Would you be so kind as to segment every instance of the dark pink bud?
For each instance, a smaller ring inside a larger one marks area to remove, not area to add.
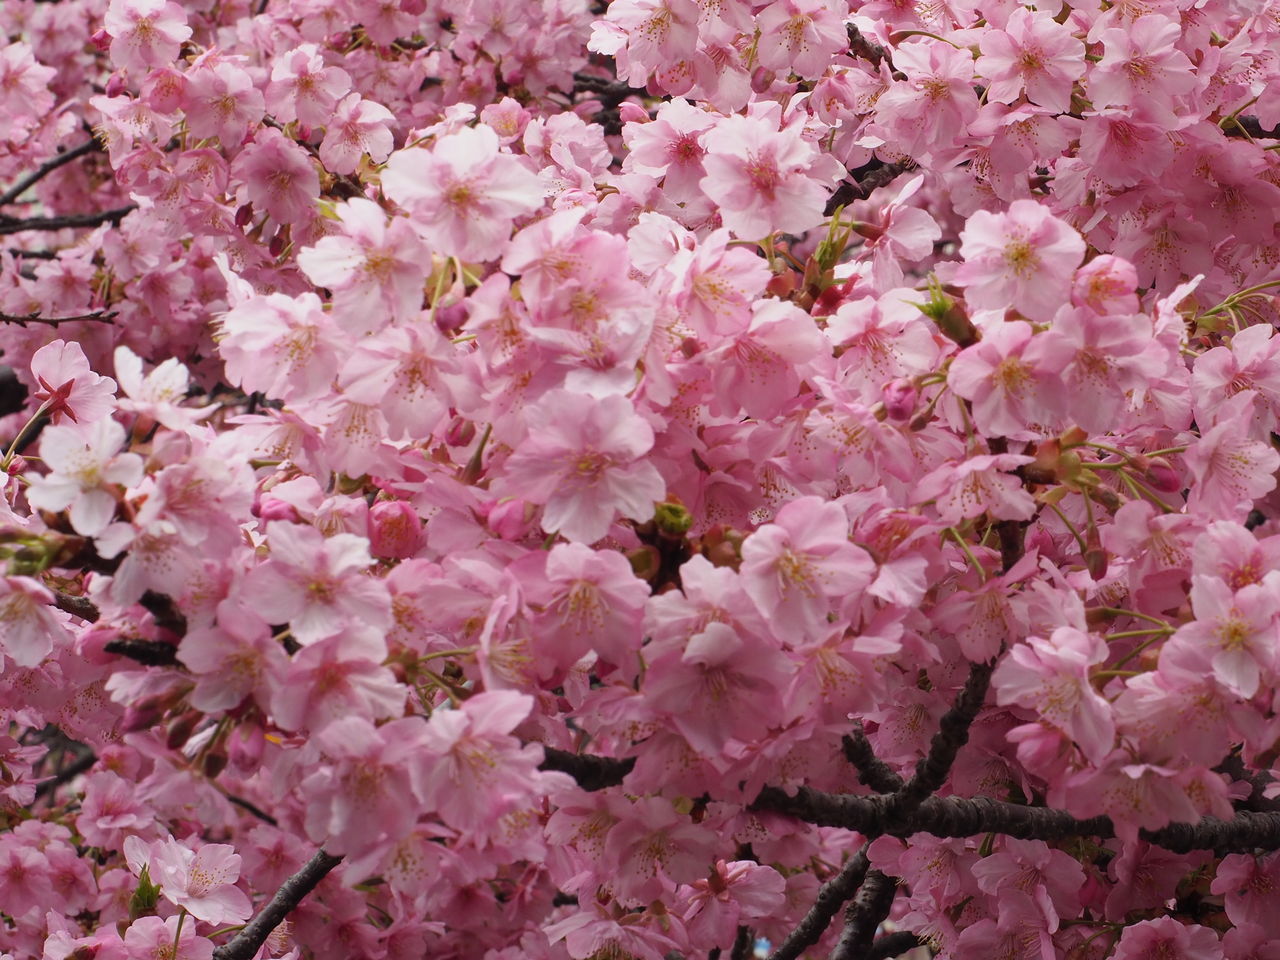
[[[262,497],[258,507],[258,516],[264,523],[276,520],[281,520],[291,522],[301,522],[301,519],[293,505],[280,499],[269,497]]]
[[[436,323],[439,330],[446,336],[454,335],[461,327],[467,318],[467,310],[463,302],[458,301],[450,304],[440,306],[436,312]]]
[[[903,378],[898,378],[883,386],[882,397],[888,417],[893,420],[901,422],[909,420],[914,413],[919,392],[910,380]]]
[[[623,123],[632,122],[648,122],[650,117],[646,109],[639,104],[629,101],[625,101],[620,104],[618,109],[620,118]]]
[[[1183,482],[1179,475],[1168,462],[1158,459],[1150,462],[1147,471],[1147,475],[1153,488],[1160,492],[1171,493],[1180,491],[1183,487]]]
[[[454,416],[447,427],[445,435],[445,442],[450,446],[469,446],[476,437],[476,427],[474,423],[459,416]]]
[[[119,74],[113,74],[108,79],[105,85],[104,91],[107,97],[117,97],[122,95],[126,92],[127,86],[123,77]]]
[[[108,51],[112,38],[110,34],[104,29],[100,29],[91,36],[90,41],[95,48],[101,51]],[[112,93],[110,84],[119,76],[114,74],[109,81],[106,90],[108,96],[115,96],[119,93]]]
[[[235,214],[235,222],[236,226],[242,228],[246,226],[251,222],[253,215],[253,207],[251,203],[245,203],[238,208]]]
[[[387,559],[403,559],[413,556],[423,546],[422,522],[415,509],[406,501],[378,501],[369,510],[367,524],[371,553],[376,557]]]
[[[530,529],[531,510],[526,502],[520,499],[511,499],[496,503],[490,508],[488,516],[488,527],[499,537],[506,540],[517,540],[527,535]]]

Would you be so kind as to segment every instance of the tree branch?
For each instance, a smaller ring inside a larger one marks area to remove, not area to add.
[[[896,892],[895,880],[880,871],[872,869],[868,872],[856,898],[847,911],[845,927],[837,944],[830,956],[830,960],[862,960],[870,950],[876,930],[890,911]]]
[[[888,815],[892,821],[910,815],[922,801],[940,789],[948,776],[958,752],[968,741],[970,727],[983,705],[997,658],[989,662],[972,664],[965,684],[957,695],[951,707],[941,720],[939,730],[932,739],[928,753],[918,762],[915,775],[901,788],[887,799]]]
[[[110,324],[118,314],[113,311],[97,311],[86,314],[53,318],[44,317],[38,313],[23,315],[15,315],[0,313],[0,323],[12,323],[25,326],[29,322],[57,327],[59,324],[72,322],[89,321],[106,323]]]
[[[878,938],[871,945],[866,954],[866,960],[887,960],[924,944],[923,940],[916,934],[909,931],[898,931]]]
[[[100,618],[100,612],[94,603],[86,597],[74,596],[57,591],[54,595],[55,606],[60,609],[89,623],[96,623]]]
[[[28,189],[56,169],[85,155],[101,150],[101,145],[94,137],[87,141],[55,156],[41,165],[33,172],[20,180],[9,189],[0,195],[0,207],[14,202]]]
[[[901,776],[886,763],[876,756],[863,728],[861,721],[856,721],[853,733],[842,737],[842,746],[845,757],[859,772],[859,782],[880,793],[889,794],[901,790],[905,783]]]
[[[544,759],[539,768],[543,770],[563,772],[573,777],[584,790],[593,791],[620,784],[635,765],[635,758],[620,760],[607,757],[572,753],[554,748],[544,746]]]
[[[18,219],[0,215],[0,235],[7,235],[31,231],[48,231],[72,228],[93,227],[106,223],[117,223],[137,207],[135,203],[129,205],[100,213]]]
[[[826,217],[832,215],[836,209],[856,199],[866,199],[875,190],[888,184],[912,166],[907,163],[892,163],[886,164],[881,161],[874,160],[850,174],[850,178],[841,182],[826,204],[825,211]]]
[[[1055,842],[1074,837],[1114,838],[1114,826],[1107,816],[1079,819],[1062,810],[1009,803],[989,798],[929,797],[911,815],[895,823],[885,816],[890,797],[864,797],[830,794],[802,787],[794,797],[777,787],[764,788],[752,808],[784,813],[817,825],[838,827],[864,833],[906,837],[921,831],[937,837],[968,837],[984,833],[997,833],[1021,839],[1036,839]],[[1138,835],[1149,843],[1177,853],[1204,850],[1247,852],[1255,849],[1280,850],[1280,813],[1243,811],[1227,821],[1206,817],[1195,823],[1174,823],[1158,830],[1140,830]]]
[[[846,862],[838,874],[826,882],[820,889],[812,907],[782,943],[768,956],[768,960],[795,960],[808,948],[820,940],[836,913],[855,893],[867,875],[869,864],[865,846]]]
[[[282,920],[344,859],[332,856],[320,850],[296,873],[287,879],[268,903],[231,940],[213,951],[213,960],[250,960]]]

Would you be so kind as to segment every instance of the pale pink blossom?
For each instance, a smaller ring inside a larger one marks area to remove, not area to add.
[[[1190,509],[1217,519],[1243,519],[1255,499],[1276,488],[1276,471],[1280,466],[1280,455],[1269,442],[1252,439],[1250,432],[1255,394],[1246,390],[1219,406],[1212,424],[1201,424],[1201,437],[1191,444],[1184,457],[1194,479],[1188,501]]]
[[[54,104],[54,98],[49,85],[56,73],[56,68],[39,63],[30,44],[18,41],[6,43],[0,50],[0,117],[42,114]],[[129,0],[115,0],[106,15],[109,23],[113,15],[111,11],[126,5]],[[181,9],[174,3],[166,4],[180,13]],[[164,0],[159,0],[159,6],[165,6]],[[143,6],[152,6],[144,0]]]
[[[20,667],[35,667],[53,651],[54,646],[71,640],[64,618],[55,613],[54,596],[36,581],[27,577],[0,576],[0,650]]]
[[[220,323],[220,349],[229,382],[249,392],[260,391],[268,396],[293,402],[320,397],[328,393],[339,368],[341,337],[340,331],[315,294],[308,292],[296,298],[277,293],[251,297],[222,316]]]
[[[58,424],[65,418],[75,423],[87,425],[108,416],[113,408],[116,382],[93,372],[79,343],[56,340],[37,350],[31,359],[30,368],[37,385],[33,397],[41,403],[44,412],[49,415],[53,424]]]
[[[225,844],[204,844],[195,850],[175,840],[165,840],[151,844],[148,868],[152,881],[160,886],[162,896],[199,920],[219,925],[244,923],[253,911],[247,895],[234,885],[239,877],[241,859],[232,846]]]
[[[1086,64],[1084,43],[1073,35],[1069,27],[1058,23],[1045,12],[1018,7],[1009,18],[1002,29],[989,29],[983,33],[980,43],[982,54],[975,66],[976,72],[988,79],[987,98],[995,102],[1012,104],[1023,92],[1031,102],[1057,112],[1065,112],[1069,109],[1073,84],[1084,76]]]
[[[1071,627],[1058,627],[1049,638],[1032,637],[1012,648],[993,674],[992,683],[999,705],[1014,703],[1034,711],[1046,722],[1060,729],[1075,741],[1087,758],[1098,764],[1114,746],[1115,728],[1110,705],[1093,688],[1089,680],[1089,667],[1105,660],[1108,654],[1105,642],[1099,637]]]
[[[974,423],[985,435],[1009,437],[1015,439],[1033,439],[1054,419],[1063,402],[1063,388],[1059,374],[1065,357],[1038,357],[1034,342],[1040,338],[1024,320],[1000,323],[986,330],[981,341],[967,347],[953,360],[948,372],[948,384],[957,395],[971,401]]]
[[[69,517],[73,529],[85,536],[95,536],[103,531],[114,517],[121,488],[138,485],[144,474],[142,457],[134,453],[120,452],[125,444],[126,434],[124,428],[114,420],[104,419],[88,425],[85,429],[69,426],[50,427],[42,433],[40,444],[41,456],[50,473],[32,477],[27,492],[28,501],[38,508],[55,512],[70,508]]]
[[[654,503],[664,497],[666,484],[654,464],[643,459],[655,443],[653,431],[625,396],[613,395],[600,398],[559,390],[551,391],[525,412],[528,434],[507,463],[506,479],[525,499],[544,504],[542,527],[574,541],[591,543],[603,537],[616,516],[643,521],[652,517]]]
[[[305,149],[276,129],[267,127],[259,130],[232,163],[231,172],[236,181],[243,183],[247,198],[279,223],[292,223],[305,219],[314,209],[319,193],[319,176],[314,163]]]
[[[1271,573],[1260,583],[1246,585],[1235,591],[1217,577],[1193,576],[1190,595],[1196,619],[1180,627],[1165,645],[1171,656],[1182,646],[1209,661],[1215,679],[1231,692],[1247,699],[1255,695],[1264,679],[1271,681],[1278,665],[1276,652],[1280,647],[1280,598],[1276,594],[1280,573]]]
[[[292,657],[271,695],[270,710],[277,725],[285,730],[314,731],[342,717],[361,717],[370,721],[402,716],[407,691],[390,670],[380,665],[386,651],[383,637],[370,638],[352,634],[340,634],[307,646]]]
[[[372,563],[367,539],[343,532],[328,538],[312,527],[275,521],[266,528],[272,559],[254,568],[246,579],[241,594],[242,601],[271,624],[289,622],[294,637],[304,645],[341,633],[377,636],[380,645],[382,633],[391,623],[389,595],[382,582],[362,574]]]
[[[1172,120],[1178,98],[1194,91],[1201,82],[1190,60],[1176,45],[1182,34],[1180,22],[1161,13],[1151,13],[1137,18],[1131,23],[1102,30],[1097,38],[1104,46],[1104,57],[1089,73],[1087,82],[1089,98],[1096,109],[1113,106],[1138,107],[1165,120]]]
[[[534,212],[542,206],[544,189],[536,175],[517,157],[500,151],[498,137],[490,127],[464,128],[440,138],[431,149],[409,148],[395,152],[385,165],[381,178],[384,193],[412,215],[412,223],[429,244],[446,255],[474,261],[498,260],[516,218]]]
[[[227,60],[216,60],[186,72],[187,90],[184,105],[189,132],[197,138],[218,137],[224,147],[232,149],[241,143],[250,129],[260,122],[265,112],[264,99],[248,72],[240,66]],[[263,140],[260,132],[258,141]]]
[[[424,281],[431,262],[429,252],[404,217],[390,217],[374,202],[365,198],[353,198],[334,209],[343,232],[322,237],[314,246],[304,247],[297,255],[298,265],[311,281],[333,293],[333,314],[343,327],[357,333],[370,333],[382,328],[387,320],[403,322],[416,318],[422,310]]]
[[[813,145],[802,138],[797,128],[778,130],[775,124],[763,118],[734,115],[721,120],[702,136],[707,150],[702,162],[707,175],[699,182],[703,193],[715,203],[725,226],[742,239],[759,240],[777,231],[800,234],[822,223],[824,204],[839,175]]]
[[[744,584],[765,617],[788,630],[798,628],[808,640],[820,639],[831,626],[828,616],[836,606],[856,599],[872,580],[876,568],[868,553],[848,539],[848,520],[842,506],[810,496],[791,501],[780,510],[772,523],[759,527],[742,545],[742,575]]]
[[[1145,960],[1156,957],[1169,960],[1222,960],[1224,954],[1218,936],[1213,929],[1199,924],[1185,924],[1169,915],[1152,919],[1140,920],[1123,928],[1111,957],[1115,960]]]
[[[513,691],[493,691],[471,696],[458,709],[434,711],[421,734],[424,749],[431,757],[429,764],[414,781],[414,793],[450,827],[467,832],[485,831],[532,792],[543,753],[541,745],[523,744],[511,732],[526,719],[533,708],[533,697]]]
[[[955,526],[966,520],[989,514],[993,519],[1028,520],[1035,514],[1036,504],[1013,471],[1023,465],[1032,462],[1033,458],[1009,454],[973,456],[957,464],[945,464],[921,479],[914,495],[922,500],[934,499],[939,516],[946,525]]]
[[[136,72],[140,76],[153,67],[165,66],[176,58],[182,43],[192,36],[185,10],[177,3],[166,0],[111,0],[104,17],[104,26],[111,37],[110,54],[113,62],[119,67]]]
[[[781,74],[793,73],[805,80],[817,79],[825,72],[833,56],[849,46],[844,24],[845,10],[831,0],[775,0],[756,14],[756,27],[758,34],[758,63]]]
[[[314,43],[303,44],[276,57],[272,67],[270,82],[265,89],[265,104],[277,121],[285,124],[296,120],[311,127],[322,127],[328,123],[338,102],[351,88],[351,78],[341,67],[327,64]]]
[[[128,960],[212,960],[214,949],[213,941],[197,934],[195,924],[189,924],[179,927],[179,919],[176,915],[165,919],[153,916],[143,916],[133,921],[123,933],[123,940]]]
[[[970,217],[961,233],[961,253],[965,261],[951,276],[951,281],[965,288],[966,301],[972,309],[1002,311],[1012,307],[1032,321],[1048,322],[1062,304],[1068,301],[1073,276],[1085,253],[1085,242],[1074,229],[1034,200],[1015,200],[1004,215],[979,210]]]
[[[350,93],[340,101],[325,122],[326,132],[319,148],[320,160],[330,172],[341,174],[352,174],[356,172],[362,156],[367,155],[374,164],[382,163],[390,156],[393,146],[393,138],[389,125],[395,123],[395,117],[386,107],[374,101],[362,98],[358,93]]]

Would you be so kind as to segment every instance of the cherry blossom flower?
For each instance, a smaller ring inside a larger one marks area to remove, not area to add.
[[[54,597],[47,589],[31,578],[4,576],[0,578],[0,650],[20,667],[34,667],[53,651],[56,642],[60,644],[70,639],[64,620],[55,613],[53,605]]]
[[[241,859],[232,846],[224,844],[204,844],[195,850],[175,840],[163,840],[151,844],[148,860],[148,868],[151,878],[159,887],[163,897],[200,920],[218,925],[243,923],[252,912],[248,896],[234,885],[239,876]]]
[[[490,127],[464,128],[440,138],[431,149],[413,148],[397,151],[386,163],[382,176],[384,193],[412,215],[412,224],[433,248],[448,256],[477,261],[497,259],[514,220],[543,206],[543,189],[538,179],[517,157],[499,151],[498,137]]]
[[[285,124],[295,120],[313,127],[325,126],[329,121],[338,102],[351,88],[351,77],[341,67],[327,64],[315,44],[306,43],[276,57],[273,62],[270,81],[265,90],[265,104],[277,121]]]
[[[344,628],[354,633],[376,633],[390,625],[389,601],[385,587],[375,579],[353,576],[373,563],[365,538],[343,533],[327,538],[314,528],[278,521],[267,526],[268,540],[272,549],[271,561],[255,568],[243,587],[242,600],[273,624],[289,621],[294,636],[304,645],[332,636]]]
[[[243,184],[248,199],[279,223],[293,223],[304,219],[312,212],[319,193],[319,175],[310,157],[304,149],[275,129],[268,127],[256,132],[252,141],[236,157],[231,166],[232,176]]]
[[[1036,348],[1038,338],[1030,325],[1022,320],[1002,323],[986,331],[981,341],[966,348],[954,359],[948,372],[948,385],[960,396],[972,402],[974,423],[987,435],[1031,440],[1046,423],[1051,423],[1062,404],[1062,384],[1058,375],[1066,358],[1049,354],[1042,358]]]
[[[742,574],[744,583],[764,616],[780,625],[798,626],[807,639],[818,639],[830,627],[828,616],[835,602],[846,602],[856,597],[871,582],[875,566],[865,551],[848,540],[848,521],[841,506],[805,496],[783,506],[772,523],[761,527],[743,544]]]
[[[151,68],[168,65],[177,57],[181,44],[192,36],[185,11],[179,4],[165,0],[111,0],[105,13],[104,26],[111,37],[110,54],[117,66],[142,74]]]
[[[1090,686],[1087,668],[1108,658],[1106,645],[1100,638],[1071,627],[1059,627],[1049,638],[1032,637],[1024,644],[1015,645],[997,667],[992,679],[998,704],[1014,703],[1035,710],[1038,715],[1070,736],[1091,761],[1098,763],[1112,750],[1115,731],[1110,705]]]
[[[724,225],[742,239],[757,240],[779,230],[799,234],[821,224],[827,193],[839,177],[823,156],[794,129],[779,130],[765,118],[734,116],[723,119],[702,136],[707,150],[702,162],[707,174],[700,183],[703,193],[717,205]]]
[[[311,280],[333,292],[333,315],[347,328],[360,333],[374,332],[383,325],[383,317],[389,314],[390,320],[404,322],[419,316],[423,302],[423,285],[430,262],[429,254],[407,220],[399,217],[391,218],[373,201],[363,198],[355,198],[337,206],[335,213],[343,228],[343,233],[323,237],[314,245],[298,252],[298,265]]]
[[[114,405],[115,381],[92,372],[87,359],[79,343],[56,340],[39,349],[31,358],[30,370],[38,388],[33,394],[55,425],[66,419],[78,424],[89,425],[109,415]]]
[[[574,541],[592,543],[604,536],[616,515],[644,521],[652,516],[653,504],[665,495],[665,484],[655,465],[642,459],[654,445],[653,431],[626,397],[615,395],[597,398],[560,390],[550,392],[524,413],[530,432],[507,463],[508,475],[524,498],[544,505],[542,527]]]
[[[85,429],[69,426],[50,427],[41,434],[40,454],[51,472],[33,478],[27,492],[29,502],[34,506],[55,512],[70,508],[69,517],[73,529],[85,536],[94,536],[102,532],[115,516],[118,494],[113,488],[135,486],[143,479],[143,459],[135,453],[120,453],[126,438],[125,429],[114,420],[106,419],[91,424]]]
[[[368,155],[372,163],[382,163],[390,156],[393,146],[393,138],[389,125],[396,119],[389,109],[374,101],[362,98],[359,94],[350,93],[340,101],[325,122],[326,132],[319,148],[320,159],[328,170],[341,174],[354,174],[363,155]]]
[[[1221,960],[1223,953],[1217,934],[1211,928],[1198,924],[1185,925],[1171,917],[1161,917],[1150,920],[1142,920],[1124,927],[1112,955],[1117,960],[1135,960],[1156,956],[1167,957],[1171,960]]]
[[[978,210],[967,222],[961,233],[961,253],[965,261],[950,277],[951,281],[965,288],[966,300],[972,307],[983,310],[1003,310],[1010,305],[1032,321],[1047,322],[1068,298],[1074,271],[1080,264],[1085,251],[1084,241],[1075,230],[1034,200],[1016,200],[1003,215]]]
[[[1073,84],[1085,75],[1085,44],[1072,35],[1070,28],[1057,22],[1044,12],[1019,7],[1012,13],[1002,29],[989,30],[981,36],[981,52],[974,69],[988,80],[987,99],[1000,103],[1013,103],[1023,92],[1031,102],[1057,112],[1064,112],[1069,109]]]

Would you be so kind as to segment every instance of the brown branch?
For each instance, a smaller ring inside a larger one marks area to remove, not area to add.
[[[839,208],[854,200],[865,199],[877,189],[890,183],[914,165],[909,163],[884,163],[878,160],[874,160],[852,172],[849,178],[841,182],[826,204],[824,214],[829,217]]]
[[[13,203],[28,189],[56,169],[81,157],[101,150],[101,145],[94,137],[85,142],[57,155],[39,166],[35,171],[17,182],[14,186],[0,195],[0,207]]]
[[[888,50],[879,44],[869,40],[852,24],[846,24],[846,33],[849,43],[849,51],[852,56],[867,60],[877,67],[884,61],[888,60],[892,67],[892,62]]]
[[[11,323],[24,326],[28,323],[36,323],[55,327],[63,323],[87,321],[100,322],[110,324],[118,314],[114,311],[96,311],[86,314],[52,318],[44,317],[37,312],[25,315],[12,315],[0,312],[0,323]]]
[[[177,666],[176,647],[168,642],[139,639],[120,639],[105,644],[103,650],[107,653],[126,657],[147,666]]]
[[[635,765],[635,758],[620,760],[607,757],[579,754],[544,746],[544,759],[539,768],[543,770],[563,772],[573,777],[584,790],[593,791],[620,784]]]
[[[1113,838],[1116,830],[1107,816],[1080,819],[1062,810],[1009,803],[989,798],[931,797],[923,801],[912,815],[895,824],[886,815],[889,797],[863,797],[831,794],[802,787],[794,797],[777,787],[765,787],[752,805],[754,809],[784,813],[817,825],[838,827],[864,833],[906,837],[919,832],[942,838],[969,837],[985,833],[997,833],[1021,839],[1036,839],[1054,842],[1076,837]],[[1140,830],[1138,835],[1149,843],[1180,854],[1194,850],[1245,851],[1280,849],[1280,813],[1243,811],[1225,822],[1208,816],[1194,823],[1174,823],[1157,830]]]
[[[878,938],[871,945],[866,954],[866,960],[887,960],[926,943],[917,934],[907,931],[898,931]]]
[[[94,227],[107,223],[117,223],[136,208],[135,203],[129,205],[100,213],[18,219],[0,215],[0,235],[7,235],[31,231],[49,231],[73,228]]]
[[[880,871],[872,869],[868,872],[856,898],[847,911],[845,927],[837,944],[830,956],[830,960],[862,960],[870,950],[876,930],[889,913],[896,893],[896,885],[893,879]]]
[[[213,951],[213,960],[248,960],[255,955],[271,933],[300,902],[344,859],[330,855],[320,850],[296,873],[286,879],[277,892],[258,914],[249,921],[235,937]]]
[[[768,960],[795,960],[807,949],[820,940],[836,913],[855,894],[870,869],[865,846],[848,860],[838,874],[821,887],[811,908],[781,944],[768,956]]]
[[[893,793],[903,789],[904,779],[886,763],[876,756],[863,728],[861,721],[856,721],[853,733],[842,738],[843,752],[846,758],[859,772],[859,782],[880,793]]]
[[[906,784],[887,799],[890,820],[907,817],[928,797],[940,789],[947,777],[959,751],[968,741],[970,727],[983,705],[997,658],[989,662],[972,664],[965,684],[957,695],[951,707],[941,720],[939,730],[932,739],[928,753],[919,761],[914,775]]]
[[[57,591],[54,595],[54,605],[61,610],[90,623],[96,623],[100,618],[100,612],[94,603],[86,597],[74,596]]]

